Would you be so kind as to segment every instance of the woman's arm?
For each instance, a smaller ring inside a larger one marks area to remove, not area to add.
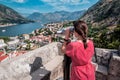
[[[70,30],[68,28],[65,32],[65,38],[64,42],[62,46],[62,52],[65,53],[66,51],[66,46],[67,46],[70,35]]]
[[[62,51],[65,55],[66,49],[66,44],[68,43],[64,42],[62,46]]]

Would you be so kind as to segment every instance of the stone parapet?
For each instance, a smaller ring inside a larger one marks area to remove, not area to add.
[[[31,80],[32,76],[30,75],[32,74],[37,70],[41,68],[39,67],[43,67],[52,60],[58,56],[63,57],[60,54],[59,56],[60,52],[59,48],[60,50],[59,46],[60,47],[59,45],[58,47],[59,43],[52,43],[48,45],[47,45],[32,51],[28,52],[27,53],[20,56],[14,58],[8,61],[7,61],[0,63],[0,80]],[[48,66],[52,65],[56,66],[54,67],[57,72],[57,67],[61,66],[60,65],[62,66],[61,62],[64,60],[62,58],[58,60],[61,60],[57,62],[59,63],[56,64],[52,63]],[[50,69],[48,68],[46,69],[45,67],[45,70]],[[53,69],[52,69],[53,71],[55,70]]]
[[[53,43],[49,44],[40,48],[36,49],[32,51],[30,51],[25,54],[19,56],[7,61],[0,63],[0,80],[55,80],[61,78],[59,77],[63,77],[63,55],[60,48],[61,46],[61,44],[59,43]],[[96,52],[98,61],[99,61],[97,66],[98,68],[96,70],[96,80],[120,80],[120,66],[119,68],[120,62],[120,57],[118,56],[118,52],[117,50],[113,50],[107,49],[96,48]],[[93,62],[95,62],[95,60],[93,57]]]
[[[118,51],[116,50],[106,49],[96,48],[96,52],[98,61],[98,69],[96,71],[96,80],[120,80],[120,66],[119,68],[120,62],[120,58],[118,54]],[[93,59],[94,61],[94,58]]]
[[[98,66],[98,67],[96,71],[96,80],[107,80],[108,72],[107,67],[99,65]]]
[[[113,54],[119,52],[117,50],[109,49],[95,48],[96,53],[97,57],[98,64],[104,66],[108,67],[110,59],[112,55]],[[93,62],[95,62],[95,57],[93,57]]]
[[[109,75],[113,76],[111,77],[116,77],[116,80],[117,80],[118,76],[120,80],[120,66],[119,68],[120,64],[120,56],[119,58],[118,54],[113,54],[113,55],[110,61],[109,68]],[[115,78],[113,79],[115,80]]]

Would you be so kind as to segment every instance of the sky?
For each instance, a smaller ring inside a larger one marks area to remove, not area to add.
[[[83,10],[86,10],[97,2],[99,1],[97,0],[0,0],[0,4],[3,4],[9,7],[10,7],[20,13],[27,14],[32,14],[34,12],[46,13],[50,12],[61,11],[67,11],[71,12]]]

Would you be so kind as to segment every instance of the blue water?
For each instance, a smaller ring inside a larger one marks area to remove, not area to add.
[[[18,35],[31,33],[32,31],[43,27],[43,25],[42,27],[40,23],[29,23],[27,24],[22,24],[13,26],[5,27],[0,27],[0,36],[17,36]]]

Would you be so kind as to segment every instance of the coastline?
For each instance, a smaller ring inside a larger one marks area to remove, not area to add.
[[[17,25],[18,24],[13,23],[15,24],[7,24],[1,25],[0,23],[0,27],[5,27]]]
[[[56,26],[56,28],[60,27],[61,25],[63,25],[63,22],[59,22],[59,23],[48,23],[48,24],[46,24],[46,26],[44,25],[44,27],[41,27],[43,30],[44,28],[48,28],[51,30]],[[19,25],[19,24],[5,24],[5,25],[0,25],[0,28],[5,27],[5,28],[7,27],[7,28],[13,26],[13,25]],[[33,33],[34,34],[35,30],[37,30],[37,32],[40,27],[28,33],[22,33],[22,34],[32,34]],[[9,35],[8,37],[14,37],[19,35],[12,35],[13,36]],[[3,28],[3,29],[1,29],[2,30],[2,32],[5,32],[7,30]],[[43,24],[42,25],[43,26]],[[54,25],[54,26],[53,25]],[[5,30],[5,31],[4,31]],[[1,31],[0,32],[1,32]]]

